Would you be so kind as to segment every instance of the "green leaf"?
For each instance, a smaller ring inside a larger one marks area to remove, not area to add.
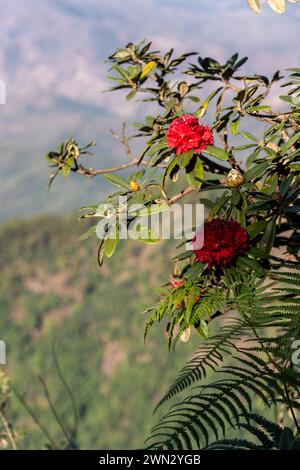
[[[232,121],[231,120],[230,127],[231,131],[233,135],[237,135],[238,133],[240,121],[240,116],[237,117],[237,118]]]
[[[265,273],[265,271],[257,260],[250,258],[247,256],[241,255],[243,256],[239,256],[237,263],[239,266],[243,267],[243,266],[247,268],[247,267],[254,271],[257,276],[259,277],[263,277]]]
[[[242,197],[240,192],[237,188],[233,188],[232,191],[232,193],[231,202],[233,206],[240,208],[240,204],[243,202]]]
[[[241,131],[238,133],[248,140],[253,140],[251,141],[257,142],[257,138],[252,134],[249,132],[243,131]]]
[[[65,164],[69,166],[70,167],[72,167],[74,165],[75,161],[73,157],[70,157],[65,160]]]
[[[204,171],[202,163],[199,157],[197,155],[194,165],[194,167],[190,172],[188,166],[186,169],[186,177],[188,182],[190,186],[196,188],[200,188],[202,184],[198,179],[203,179],[204,173]]]
[[[178,173],[180,169],[180,168],[177,162],[177,158],[174,158],[170,163],[165,171],[163,178],[163,186],[165,186],[167,178],[170,177],[171,180],[174,180]]]
[[[209,220],[213,220],[212,219],[220,210],[231,198],[231,195],[228,195],[228,193],[224,193],[219,199],[218,197],[213,207],[210,211],[208,216]]]
[[[293,104],[293,98],[290,96],[284,95],[280,95],[279,98],[283,101],[290,103],[288,104]]]
[[[267,222],[265,221],[257,221],[252,224],[247,226],[246,229],[251,239],[255,238],[256,236],[264,231],[267,225]]]
[[[143,67],[142,72],[140,78],[141,79],[145,78],[148,75],[156,68],[157,64],[155,61],[152,61],[148,63]]]
[[[137,235],[138,234],[137,240],[138,240],[146,244],[152,245],[155,244],[159,244],[160,240],[156,233],[151,229],[147,227],[141,227],[139,231],[138,229]]]
[[[292,163],[290,165],[289,163],[289,167],[293,170],[296,171],[300,171],[300,163]]]
[[[177,161],[181,169],[182,169],[188,166],[188,165],[194,156],[192,149],[191,151],[184,153],[183,153],[178,157]]]
[[[176,261],[180,261],[188,258],[194,255],[194,254],[193,250],[187,250],[179,254],[172,258],[172,262]]]
[[[129,178],[129,181],[138,181],[143,177],[145,173],[145,169],[142,169],[132,173]]]
[[[298,132],[289,139],[288,140],[288,141],[283,144],[281,148],[281,154],[284,155],[285,155],[288,150],[299,140],[300,136],[300,132]]]
[[[130,101],[130,100],[134,99],[137,93],[137,90],[133,90],[129,92],[126,97],[126,100]]]
[[[266,253],[264,249],[259,248],[255,247],[251,247],[253,248],[250,248],[249,253],[251,255],[255,258],[262,259],[266,259],[268,258],[268,254]]]
[[[198,332],[202,338],[207,339],[209,338],[209,328],[208,324],[205,320],[201,320],[200,322],[200,326],[196,328]]]
[[[269,167],[269,163],[268,161],[264,161],[264,162],[257,164],[247,171],[244,176],[246,181],[250,181],[259,177],[263,175],[268,167]]]
[[[219,87],[219,88],[213,91],[205,100],[196,113],[196,117],[202,117],[205,113],[211,100],[223,89],[223,87]]]
[[[104,174],[103,177],[105,180],[119,188],[124,189],[130,190],[131,189],[129,183],[124,179],[118,175],[114,174]]]
[[[147,116],[146,116],[145,120],[146,124],[150,127],[152,127],[154,123],[154,117],[150,115],[149,115]]]
[[[70,172],[71,168],[70,166],[66,165],[63,166],[61,171],[64,177],[67,178]]]
[[[190,264],[185,267],[183,271],[184,277],[189,280],[201,275],[206,268],[207,266],[207,264],[199,263],[201,262],[197,262],[190,265]]]
[[[285,197],[287,194],[291,185],[293,179],[293,175],[290,175],[290,176],[281,182],[280,185],[279,191],[282,198],[286,198]]]
[[[83,241],[95,235],[96,235],[96,225],[95,225],[91,227],[79,237],[79,241]]]
[[[274,243],[275,238],[276,234],[276,218],[274,217],[269,221],[264,233],[262,239],[265,243],[265,249],[267,253],[271,253],[270,252]]]
[[[215,146],[210,145],[202,152],[216,158],[224,161],[228,159],[229,156],[227,152],[223,149]]]
[[[119,241],[117,237],[113,238],[108,238],[104,240],[103,247],[104,254],[109,258],[113,255],[117,247]]]

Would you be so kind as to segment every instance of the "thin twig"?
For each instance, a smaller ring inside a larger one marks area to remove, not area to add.
[[[52,438],[45,426],[41,423],[39,419],[36,415],[35,413],[16,389],[12,383],[10,383],[10,386],[14,393],[33,420],[41,430],[44,434],[45,436],[48,440],[53,449],[57,449],[59,448],[55,442]]]
[[[138,161],[138,159],[137,159],[133,161],[132,162],[115,167],[108,168],[102,169],[87,168],[80,164],[77,169],[73,169],[73,171],[79,174],[86,175],[84,176],[94,177],[94,176],[108,173],[112,173],[120,171],[137,165]]]
[[[7,435],[11,443],[13,449],[16,450],[17,450],[17,445],[16,447],[15,439],[11,430],[8,422],[5,415],[1,410],[0,413],[0,417],[2,421]]]
[[[166,199],[160,200],[158,200],[157,203],[166,203],[169,205],[171,205],[178,201],[189,194],[190,194],[195,191],[197,191],[197,189],[192,187],[187,187],[179,193],[165,200]]]
[[[55,419],[62,431],[66,438],[69,445],[72,446],[72,438],[69,433],[69,432],[64,425],[64,424],[57,412],[55,407],[53,403],[47,386],[43,378],[44,377],[38,376],[39,381],[40,381],[43,388],[44,393],[51,410],[52,413]]]

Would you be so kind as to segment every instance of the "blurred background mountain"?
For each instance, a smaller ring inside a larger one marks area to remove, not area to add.
[[[157,416],[153,417],[153,409],[176,376],[178,370],[191,355],[199,340],[198,334],[194,334],[188,344],[179,344],[176,351],[168,353],[163,330],[155,328],[145,344],[143,338],[146,317],[141,315],[142,311],[157,302],[158,294],[155,289],[166,281],[170,268],[166,260],[170,256],[171,247],[164,245],[156,247],[133,243],[123,244],[109,263],[105,263],[100,273],[95,258],[95,242],[78,243],[80,228],[71,217],[40,216],[29,221],[7,223],[0,231],[0,258],[0,332],[7,345],[8,365],[2,368],[59,445],[65,440],[51,412],[38,376],[43,376],[56,408],[66,426],[71,426],[74,418],[70,400],[59,377],[52,352],[53,342],[64,377],[73,392],[79,415],[79,423],[77,444],[82,448],[142,448],[152,424],[157,421]],[[13,395],[9,412],[9,420],[21,435],[18,445],[22,448],[42,449],[48,441]]]

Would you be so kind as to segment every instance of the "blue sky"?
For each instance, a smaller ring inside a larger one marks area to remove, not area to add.
[[[116,47],[145,38],[153,40],[155,48],[165,50],[173,46],[178,53],[192,49],[222,60],[234,52],[249,56],[248,71],[271,73],[275,70],[300,65],[299,36],[300,5],[289,5],[286,15],[278,15],[265,7],[263,15],[257,15],[250,10],[244,0],[109,0],[9,0],[0,0],[1,13],[0,24],[0,79],[5,81],[7,89],[7,105],[0,105],[0,145],[1,153],[0,198],[1,202],[0,217],[11,217],[52,210],[67,210],[77,206],[82,201],[99,202],[103,186],[97,182],[86,182],[74,180],[66,184],[58,183],[49,194],[45,192],[48,171],[43,156],[49,148],[53,148],[60,139],[73,135],[83,141],[98,140],[96,163],[99,166],[123,161],[124,156],[108,132],[111,127],[118,128],[124,120],[134,121],[139,110],[137,104],[125,102],[118,95],[101,93],[107,86],[105,59]]]

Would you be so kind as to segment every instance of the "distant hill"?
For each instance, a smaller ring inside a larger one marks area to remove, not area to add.
[[[180,344],[175,352],[168,353],[162,331],[154,330],[145,346],[143,339],[144,318],[139,313],[156,301],[158,295],[153,289],[165,282],[171,266],[167,262],[169,249],[164,245],[152,247],[129,242],[122,246],[111,260],[106,261],[100,272],[96,264],[96,241],[77,242],[85,227],[73,215],[64,217],[44,216],[11,222],[0,227],[0,335],[7,345],[7,366],[0,366],[10,377],[57,442],[63,441],[63,436],[51,414],[37,375],[41,375],[46,382],[56,407],[66,423],[72,422],[72,412],[70,402],[58,376],[52,354],[52,346],[54,338],[62,371],[75,396],[79,413],[78,443],[81,448],[93,449],[100,448],[135,448],[143,446],[152,424],[158,420],[151,415],[155,405],[199,341],[195,335],[187,345]],[[23,435],[18,445],[23,448],[43,448],[46,439],[17,400],[12,396],[9,418]]]

